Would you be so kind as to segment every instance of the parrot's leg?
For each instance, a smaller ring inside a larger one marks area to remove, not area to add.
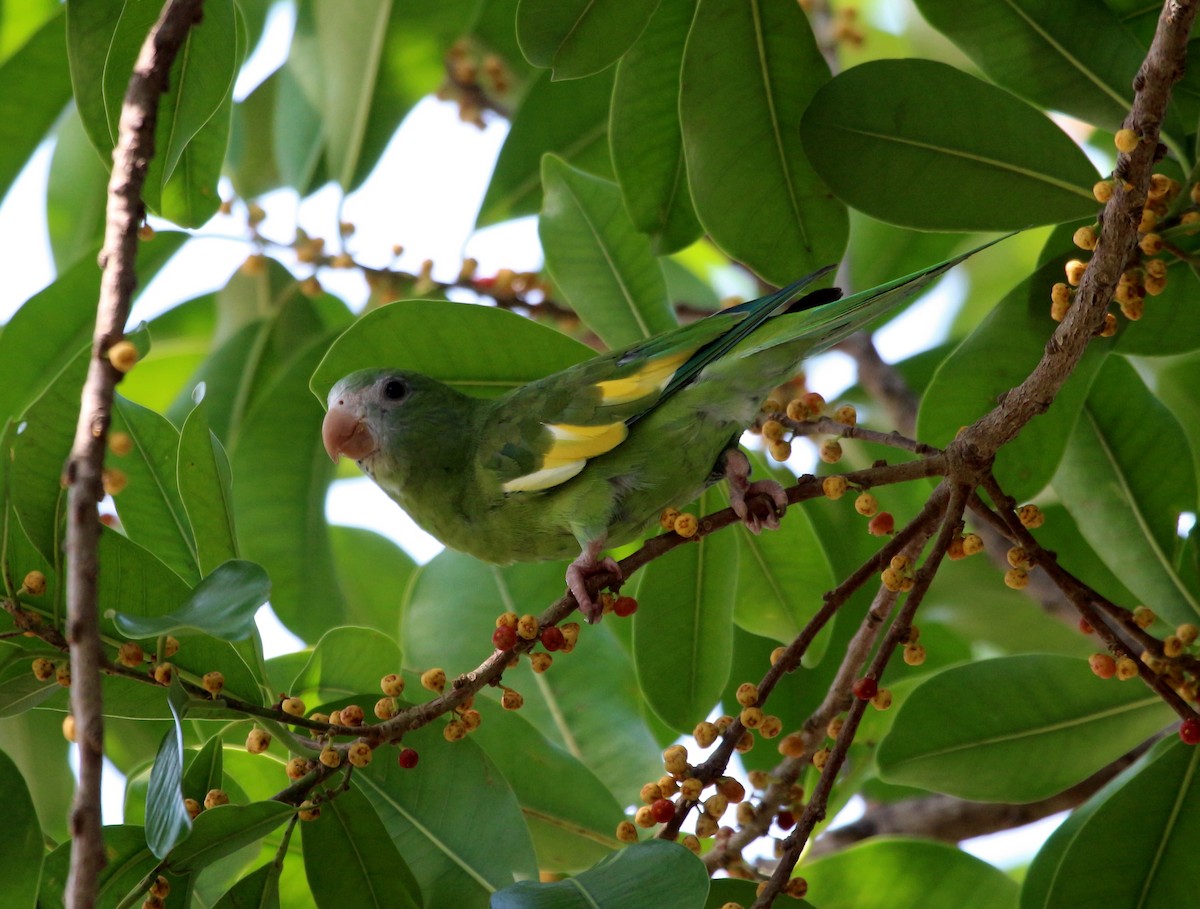
[[[591,595],[587,588],[587,579],[602,572],[612,572],[620,579],[622,575],[618,563],[609,556],[600,561],[599,556],[604,547],[604,539],[594,539],[585,544],[580,554],[567,569],[566,580],[569,589],[576,599],[580,610],[590,624],[594,624],[600,620],[602,613],[602,607]]]
[[[738,449],[732,448],[723,452],[724,472],[729,484],[731,504],[735,512],[752,533],[757,534],[764,529],[779,529],[780,519],[786,510],[788,502],[785,490],[777,481],[770,479],[749,482],[750,466],[748,458]]]

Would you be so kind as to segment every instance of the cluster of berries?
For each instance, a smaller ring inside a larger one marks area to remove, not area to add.
[[[1139,242],[1132,259],[1121,276],[1115,295],[1121,313],[1128,321],[1137,321],[1144,315],[1146,297],[1160,295],[1167,287],[1169,262],[1160,254],[1177,252],[1170,243],[1176,235],[1190,235],[1200,228],[1200,184],[1194,184],[1190,190],[1191,208],[1181,212],[1175,203],[1182,190],[1180,182],[1157,172],[1152,176],[1138,228]],[[1087,261],[1077,258],[1067,261],[1065,268],[1065,281],[1054,284],[1051,290],[1051,317],[1060,322],[1066,315],[1087,267]],[[1075,245],[1086,252],[1095,249],[1101,229],[1099,222],[1076,229],[1073,238]],[[1116,132],[1115,142],[1119,152],[1130,153],[1137,147],[1140,138],[1135,131],[1127,128]],[[1112,179],[1098,182],[1093,187],[1093,195],[1099,203],[1108,203],[1116,190]],[[1104,338],[1116,334],[1118,322],[1114,313],[1108,313],[1101,334]]]

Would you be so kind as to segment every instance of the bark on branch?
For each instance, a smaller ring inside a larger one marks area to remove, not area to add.
[[[71,709],[75,717],[79,750],[79,776],[70,819],[73,846],[65,899],[70,909],[90,909],[96,902],[98,876],[104,864],[100,788],[103,753],[101,678],[103,659],[98,622],[98,548],[100,528],[96,505],[103,496],[102,469],[115,385],[122,375],[109,363],[108,350],[122,338],[136,281],[134,268],[138,227],[143,215],[142,192],[148,165],[153,155],[158,102],[167,85],[171,65],[193,25],[199,21],[203,0],[169,0],[140,50],[123,103],[108,193],[105,238],[99,264],[104,268],[88,374],[81,396],[80,413],[66,474],[69,485],[66,546],[68,625],[72,677]]]

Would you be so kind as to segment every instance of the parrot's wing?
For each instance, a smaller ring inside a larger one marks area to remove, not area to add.
[[[594,458],[613,450],[626,439],[633,424],[695,378],[707,365],[728,352],[787,304],[804,287],[828,273],[832,267],[820,270],[768,296],[720,312],[692,324],[649,338],[625,349],[611,352],[519,388],[495,403],[480,434],[479,466],[497,479],[505,492],[528,492],[551,488],[572,479]],[[836,297],[837,291],[825,290],[806,296],[794,306],[821,305]]]

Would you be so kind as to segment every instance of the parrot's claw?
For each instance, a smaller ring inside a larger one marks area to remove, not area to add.
[[[786,491],[777,481],[770,479],[749,482],[750,462],[741,451],[734,449],[726,452],[724,462],[725,475],[728,480],[731,504],[735,512],[751,533],[758,534],[764,529],[774,530],[780,528],[780,519],[785,512],[788,504]]]
[[[590,577],[607,572],[614,574],[618,580],[622,580],[622,573],[618,564],[612,557],[598,558],[603,546],[603,540],[595,540],[588,543],[567,569],[566,578],[568,588],[575,597],[581,612],[589,624],[595,624],[600,620],[603,610],[601,605],[589,592],[587,582]]]

